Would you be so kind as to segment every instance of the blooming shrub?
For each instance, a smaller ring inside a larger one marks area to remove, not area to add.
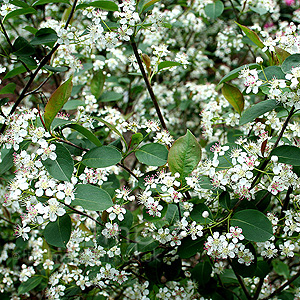
[[[2,0],[0,15],[1,38],[0,143],[0,192],[1,198],[0,299],[229,299],[300,299],[299,237],[300,227],[300,128],[299,124],[300,94],[300,4],[296,1],[161,1],[153,0],[92,1],[86,0],[34,1]]]

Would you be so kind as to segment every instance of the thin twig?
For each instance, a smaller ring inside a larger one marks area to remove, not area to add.
[[[272,299],[273,299],[274,296],[278,294],[288,286],[295,280],[300,276],[300,272],[299,270],[297,274],[296,274],[288,280],[288,281],[278,288],[271,294],[267,297],[263,298],[263,300]]]
[[[31,94],[33,94],[37,92],[50,78],[52,75],[51,73],[37,88],[31,91],[27,92],[24,96],[25,97]]]
[[[10,224],[15,226],[15,222],[14,224],[12,221],[8,220],[5,218],[0,216],[0,220],[1,219],[9,223],[10,223]]]
[[[158,117],[163,128],[163,129],[167,130],[167,126],[166,125],[162,114],[156,98],[153,91],[152,87],[146,74],[142,61],[138,52],[137,46],[133,38],[131,40],[131,44],[140,69],[145,82],[152,101],[156,110]]]
[[[63,202],[60,203],[62,203],[66,206],[72,210],[76,213],[80,215],[84,216],[92,220],[98,224],[100,225],[104,225],[103,224],[92,217],[83,212],[80,211],[67,204]]]
[[[248,300],[252,300],[250,299],[252,298],[249,292],[246,287],[244,282],[240,275],[237,273],[232,263],[231,259],[228,260],[230,265],[231,265],[233,272],[234,270],[235,276],[236,276],[243,291],[245,295]]]
[[[122,168],[127,171],[127,172],[138,180],[139,178],[137,175],[132,172],[129,168],[124,165],[120,163],[117,163],[117,167],[118,166]]]

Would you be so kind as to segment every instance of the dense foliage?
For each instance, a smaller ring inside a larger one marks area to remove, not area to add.
[[[242,300],[271,299],[300,299],[300,113],[300,3],[294,0],[178,0],[174,1],[142,0],[99,1],[55,0],[2,0],[0,4],[1,87],[0,92],[0,193],[1,205],[0,226],[0,299],[185,299]]]

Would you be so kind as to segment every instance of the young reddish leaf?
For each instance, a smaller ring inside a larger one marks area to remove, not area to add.
[[[242,94],[238,88],[232,85],[225,83],[224,84],[222,89],[222,93],[223,95],[226,99],[241,116],[241,114],[244,108],[244,98]]]
[[[67,101],[71,94],[72,88],[73,86],[72,81],[72,77],[71,77],[59,87],[56,90],[52,95],[46,105],[44,115],[44,122],[46,127],[50,132],[50,127],[55,117]]]

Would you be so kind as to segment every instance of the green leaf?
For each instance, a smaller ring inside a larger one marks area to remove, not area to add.
[[[103,70],[99,70],[99,71],[95,73],[91,81],[90,89],[92,94],[98,99],[101,95],[103,90],[105,79],[105,77],[102,71]]]
[[[130,144],[131,146],[136,145],[137,145],[142,142],[143,138],[143,137],[142,133],[138,132],[138,133],[133,134],[131,138],[131,144]]]
[[[262,279],[266,277],[271,270],[271,269],[268,263],[267,262],[262,260],[263,261],[257,261],[257,266],[254,276],[258,277]]]
[[[26,30],[34,35],[35,35],[35,33],[39,30],[34,27],[30,26],[26,26],[22,29]]]
[[[235,69],[230,71],[227,75],[224,76],[218,84],[219,86],[222,83],[229,81],[238,77],[240,72],[246,68],[253,69],[260,69],[260,65],[255,63],[250,63],[252,64],[247,64],[239,67]]]
[[[300,54],[293,54],[291,55],[285,59],[281,66],[282,70],[285,74],[290,73],[292,69],[300,66]]]
[[[78,184],[76,189],[75,192],[75,200],[72,201],[72,205],[78,205],[84,208],[85,209],[95,211],[102,211],[107,209],[113,205],[112,199],[108,193],[102,189],[99,188],[99,187],[88,184]]]
[[[16,6],[24,8],[30,7],[29,6],[26,2],[19,0],[11,0],[8,2]]]
[[[246,209],[235,213],[230,222],[231,226],[236,226],[242,229],[242,233],[247,240],[257,242],[264,242],[273,236],[272,224],[268,218],[261,212],[257,210],[251,209]]]
[[[288,279],[290,277],[290,273],[289,266],[285,263],[279,260],[274,260],[272,261],[272,265],[274,269],[274,270],[277,274],[282,276],[286,279]]]
[[[169,61],[164,61],[160,63],[159,63],[158,67],[158,71],[162,70],[163,69],[172,67],[176,66],[180,66],[181,64],[179,62]]]
[[[144,3],[141,9],[140,13],[143,13],[147,8],[156,3],[160,1],[161,0],[151,0],[149,1],[145,3]]]
[[[275,46],[274,49],[275,47],[275,51],[280,65],[281,64],[285,61],[285,59],[291,55],[290,53],[279,47]]]
[[[168,154],[168,150],[164,145],[157,143],[150,143],[145,145],[138,149],[135,153],[136,157],[141,163],[151,166],[162,166],[166,164],[167,162]]]
[[[210,265],[209,261],[201,261],[203,262],[199,262],[191,271],[191,278],[195,280],[199,283],[200,286],[204,286],[210,279],[211,277],[210,275],[212,271],[211,263]]]
[[[35,276],[34,274],[34,276],[30,278],[26,281],[21,283],[21,284],[18,288],[18,295],[21,295],[26,293],[32,290],[36,287],[42,282],[43,278],[42,276]]]
[[[169,151],[168,160],[169,167],[173,175],[177,172],[180,174],[180,179],[185,181],[185,177],[189,176],[192,171],[197,167],[200,161],[201,157],[201,148],[199,144],[194,136],[189,129],[186,134],[175,141]]]
[[[75,130],[80,133],[93,143],[95,145],[98,147],[101,147],[102,145],[102,143],[100,141],[91,131],[84,127],[78,124],[67,124],[64,128],[68,127],[74,130]]]
[[[85,105],[84,101],[80,100],[70,100],[68,101],[67,101],[65,105],[64,105],[62,109],[65,110],[73,110],[77,109],[78,106],[83,106]]]
[[[64,66],[60,67],[54,67],[47,65],[46,64],[43,68],[51,72],[64,72],[68,71],[69,68]]]
[[[105,1],[95,1],[88,3],[82,3],[76,6],[76,10],[80,9],[84,9],[84,8],[92,6],[93,7],[99,8],[108,11],[118,11],[118,5],[115,3],[111,1],[103,0]]]
[[[65,248],[70,238],[71,232],[71,226],[72,228],[71,220],[68,214],[66,214],[61,217],[57,217],[57,220],[54,222],[49,222],[46,226],[43,234],[48,244],[49,244],[56,247]]]
[[[249,6],[250,9],[255,12],[261,15],[263,15],[267,13],[269,11],[264,7],[259,6],[257,7]]]
[[[8,79],[20,74],[23,73],[27,72],[26,68],[23,66],[19,66],[21,67],[16,67],[10,71],[5,75],[3,79]],[[35,66],[28,66],[27,65],[28,69],[32,70],[35,69]]]
[[[19,56],[29,56],[34,54],[35,52],[35,50],[29,43],[25,38],[19,36],[15,41],[13,45],[14,52],[13,53],[14,55]]]
[[[36,32],[35,37],[31,40],[30,44],[33,45],[39,45],[44,44],[54,43],[57,41],[58,37],[56,31],[50,28],[42,28]]]
[[[52,3],[50,4],[55,3],[65,3],[70,4],[69,0],[37,0],[39,1],[35,1],[32,5],[33,6],[42,5]]]
[[[140,237],[140,236],[136,239],[137,243],[137,247],[138,251],[143,252],[151,251],[155,249],[156,249],[159,244],[159,242],[155,240],[154,240],[152,236]]]
[[[56,148],[55,152],[57,156],[55,160],[53,160],[49,159],[49,158],[42,162],[49,174],[54,178],[58,180],[65,181],[70,181],[71,178],[73,173],[74,167],[74,162],[67,148],[61,144],[55,142]]]
[[[195,240],[192,240],[191,237],[187,237],[182,240],[181,239],[181,244],[178,248],[177,254],[178,254],[180,258],[185,259],[189,258],[193,256],[198,252],[202,252],[203,250],[205,239],[203,238],[199,238]]]
[[[105,168],[116,164],[120,162],[122,158],[122,153],[121,155],[120,151],[113,147],[107,146],[103,146],[95,148],[94,148],[86,153],[83,157],[82,160],[82,164],[83,164],[88,167],[97,168]]]
[[[6,15],[3,21],[3,23],[7,20],[11,18],[18,17],[16,16],[21,16],[29,14],[36,14],[37,12],[34,8],[30,7],[26,8],[23,8],[17,9],[11,12]]]
[[[93,116],[94,119],[104,124],[113,131],[119,136],[120,136],[120,137],[124,143],[126,147],[127,150],[128,148],[128,146],[126,141],[123,136],[118,130],[115,125],[111,124],[103,119],[98,117],[95,117]]]
[[[299,148],[295,146],[283,145],[284,146],[280,146],[271,151],[271,156],[274,155],[278,157],[278,161],[281,163],[283,163],[295,166],[300,166],[300,148]]]
[[[66,81],[59,87],[56,90],[51,96],[45,107],[44,118],[45,125],[48,130],[50,130],[51,123],[52,123],[54,119],[57,114],[67,101],[71,94],[72,88],[72,77],[71,77]]]
[[[107,102],[118,101],[122,99],[123,97],[123,95],[122,94],[111,91],[107,92],[105,92],[100,96],[99,101],[102,102]]]
[[[236,23],[241,29],[250,40],[261,49],[265,47],[263,43],[258,36],[254,31],[236,22]]]
[[[170,225],[174,224],[178,219],[179,221],[179,213],[178,208],[176,204],[169,204],[167,210],[165,217],[166,219],[169,224]]]
[[[264,81],[266,80],[270,81],[275,78],[278,79],[284,79],[285,81],[285,75],[282,70],[279,66],[270,66],[266,68],[265,68],[263,72],[260,72],[259,77],[258,75],[259,79],[260,79]]]
[[[207,4],[204,8],[205,14],[210,18],[214,20],[215,19],[222,15],[223,11],[224,11],[224,7],[223,3],[219,0],[216,1],[212,3]]]
[[[191,219],[196,222],[202,224],[207,224],[213,221],[213,217],[211,212],[209,208],[204,204],[203,203],[199,203],[194,206],[192,211],[190,215]],[[210,214],[209,215],[207,218],[203,218],[202,215],[202,214],[205,210],[206,211]]]
[[[241,114],[244,108],[244,99],[243,95],[238,88],[232,85],[225,83],[224,84],[222,89],[222,93],[223,95],[226,99],[241,116]]]
[[[16,87],[16,84],[12,82],[9,83],[4,87],[0,90],[0,95],[7,94],[13,94]]]
[[[268,100],[262,101],[249,107],[248,109],[244,111],[240,119],[240,120],[239,124],[242,125],[247,124],[245,123],[251,122],[265,113],[270,111],[274,109],[277,106],[276,101],[277,100],[272,99],[270,100]]]

